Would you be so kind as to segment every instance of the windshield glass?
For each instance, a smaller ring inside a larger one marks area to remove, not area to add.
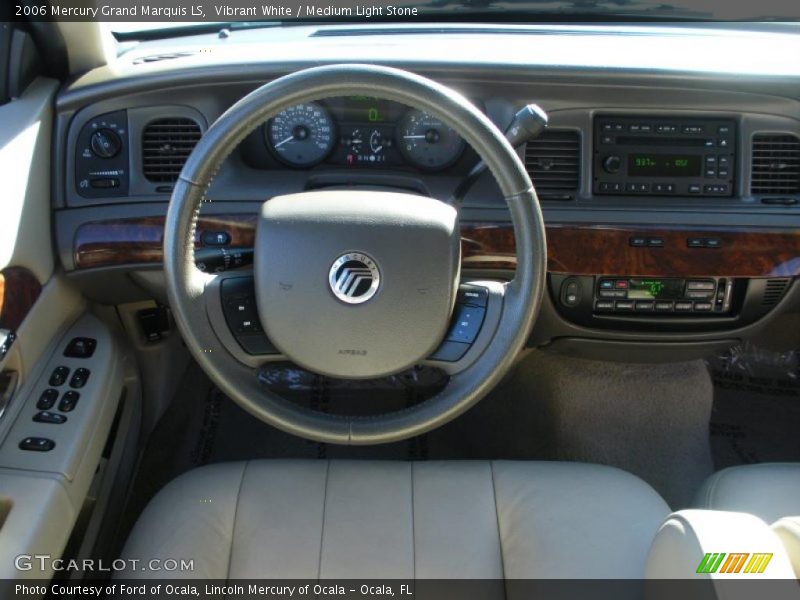
[[[793,0],[674,0],[667,2],[656,0],[429,0],[421,2],[412,0],[356,2],[342,2],[318,4],[287,0],[280,4],[252,2],[248,0],[230,0],[177,9],[183,12],[173,14],[148,11],[148,13],[97,15],[98,20],[109,18],[108,29],[127,38],[138,32],[155,32],[161,30],[176,30],[222,28],[253,28],[312,22],[336,23],[401,22],[411,23],[450,22],[475,23],[548,23],[559,22],[586,23],[630,22],[703,22],[736,21],[745,29],[747,22],[792,22],[800,20],[800,3]]]

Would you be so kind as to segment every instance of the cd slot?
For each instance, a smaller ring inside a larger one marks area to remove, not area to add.
[[[696,147],[703,147],[709,145],[713,145],[713,140],[707,140],[703,138],[674,138],[634,136],[618,136],[616,139],[616,145],[631,146],[643,146]]]

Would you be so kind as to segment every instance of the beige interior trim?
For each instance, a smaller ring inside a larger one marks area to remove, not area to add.
[[[54,80],[39,78],[28,87],[22,96],[0,106],[0,179],[2,186],[0,229],[0,269],[10,266],[24,267],[31,271],[41,283],[47,281],[53,272],[54,263],[50,223],[50,175],[52,104],[57,85]]]
[[[68,54],[70,73],[74,75],[83,73],[91,69],[107,64],[116,57],[116,42],[108,29],[98,22],[57,22],[58,26],[64,39]]]

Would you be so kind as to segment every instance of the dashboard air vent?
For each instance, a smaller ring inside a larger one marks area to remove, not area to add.
[[[525,151],[525,164],[539,197],[544,200],[574,200],[579,188],[580,166],[580,138],[577,132],[564,130],[546,130],[539,138],[527,143]]]
[[[196,52],[186,51],[178,52],[159,54],[146,56],[137,58],[132,61],[132,64],[136,65],[175,59],[190,56],[192,56]]]
[[[145,126],[142,136],[142,155],[143,175],[150,181],[156,183],[175,183],[189,155],[202,135],[200,127],[195,121],[187,118],[162,118],[150,122]]]
[[[752,171],[751,194],[800,194],[800,138],[790,135],[756,134],[753,139],[752,156]]]
[[[789,279],[782,278],[780,279],[771,279],[767,280],[764,289],[764,293],[762,301],[762,306],[770,308],[776,306],[781,299],[782,299],[788,288],[790,281]]]

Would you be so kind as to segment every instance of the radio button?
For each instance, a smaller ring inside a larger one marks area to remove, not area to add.
[[[627,297],[627,292],[624,290],[600,290],[598,294],[603,298],[623,298],[623,299]]]
[[[700,125],[683,125],[682,132],[686,134],[695,134],[704,132],[704,127]]]
[[[614,302],[605,300],[598,300],[595,304],[595,311],[612,311],[614,308]]]
[[[691,194],[697,194],[701,193],[702,189],[701,185],[699,184],[690,184],[688,187],[688,192]]]
[[[620,169],[622,165],[622,160],[620,156],[614,155],[610,155],[604,159],[603,163],[603,167],[605,171],[612,174],[617,173]]]
[[[717,173],[716,174],[716,169],[710,168],[705,170],[705,177],[708,177],[712,178],[716,177]]]
[[[648,242],[647,238],[641,237],[633,237],[628,240],[631,247],[642,247],[646,246]]]
[[[718,129],[718,133],[721,135],[725,135],[730,133],[731,131],[730,127],[728,126],[720,126]]]
[[[679,301],[674,303],[674,310],[677,312],[691,312],[693,307],[693,303],[691,302]]]
[[[703,238],[687,238],[687,247],[692,248],[702,248],[706,246],[706,240]]]
[[[677,126],[669,124],[660,124],[656,126],[656,131],[659,133],[675,133],[677,130]]]
[[[718,158],[718,163],[721,168],[729,166],[729,161],[730,163],[729,157],[725,155],[720,155]]]
[[[651,247],[663,247],[664,245],[664,240],[661,238],[649,238],[648,241],[648,246]]]
[[[673,303],[670,301],[657,301],[654,305],[655,310],[661,312],[671,312],[673,309]]]
[[[694,309],[697,311],[707,312],[712,310],[712,303],[708,302],[697,302],[694,305]]]
[[[687,298],[699,300],[704,300],[712,298],[714,295],[714,291],[692,290],[688,290],[685,295]]]
[[[650,312],[654,310],[654,301],[638,301],[635,305],[635,310],[638,312]]]
[[[717,144],[719,148],[720,147],[724,148],[729,146],[731,141],[726,138],[722,138],[720,139],[719,139]]]
[[[721,239],[719,238],[708,238],[705,240],[706,244],[705,244],[707,248],[720,248],[721,246]]]
[[[615,309],[618,311],[632,311],[634,308],[634,302],[626,300],[627,301],[615,301]]]
[[[604,279],[599,282],[599,288],[602,289],[612,289],[614,286],[613,280],[608,279]]]
[[[691,280],[687,282],[687,290],[715,290],[716,286],[715,282],[710,280]]]

